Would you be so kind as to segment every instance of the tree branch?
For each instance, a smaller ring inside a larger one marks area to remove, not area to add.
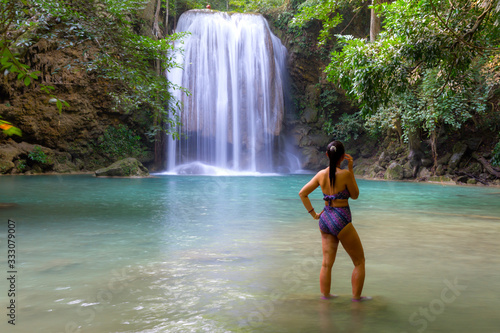
[[[161,0],[158,0],[157,2],[154,20],[153,27],[153,35],[155,35],[158,39],[162,39],[163,37],[163,35],[159,27],[159,15],[161,7]]]
[[[492,9],[493,7],[493,2],[494,1],[490,0],[489,6],[486,8],[484,12],[480,15],[476,21],[475,25],[465,34],[464,34],[463,38],[466,39],[468,35],[469,36],[470,36],[469,40],[473,38],[472,37],[475,32],[479,27],[486,16]]]
[[[500,172],[495,169],[484,157],[480,156],[475,152],[473,154],[472,152],[472,157],[476,159],[477,161],[481,163],[488,172],[498,178],[500,178]]]
[[[429,0],[430,4],[434,11],[435,15],[438,19],[443,25],[445,29],[449,32],[460,42],[476,50],[480,53],[482,53],[482,50],[500,50],[500,48],[491,48],[483,47],[476,45],[470,43],[464,39],[468,34],[472,32],[472,34],[476,31],[479,27],[487,13],[491,12],[492,6],[491,2],[488,9],[479,16],[473,28],[468,32],[462,36],[458,35],[441,17],[438,12],[432,0]]]
[[[423,62],[424,64],[424,60],[420,60],[410,71],[409,69],[409,73],[413,73],[413,71],[415,71]]]
[[[5,21],[1,23],[5,25],[1,28],[4,30],[0,31],[0,35],[4,36],[3,40],[7,40],[6,35],[8,31],[10,26],[14,20],[15,18],[14,4],[12,3],[2,12],[2,16],[4,12],[8,14],[7,15]]]
[[[350,25],[357,16],[361,11],[368,3],[369,2],[365,2],[362,6],[351,19],[344,29],[339,33],[342,34],[343,34],[343,33]]]

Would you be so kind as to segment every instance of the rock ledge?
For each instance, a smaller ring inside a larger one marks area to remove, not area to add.
[[[126,158],[116,162],[105,168],[99,169],[95,172],[96,177],[147,177],[150,175],[148,169],[142,165],[143,164],[134,158]]]

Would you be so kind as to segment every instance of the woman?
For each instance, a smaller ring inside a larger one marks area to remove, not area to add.
[[[353,172],[353,160],[351,156],[345,153],[344,145],[339,141],[333,141],[327,147],[327,155],[330,161],[329,167],[318,172],[301,190],[299,194],[305,207],[313,218],[318,220],[322,238],[323,260],[320,275],[320,288],[323,300],[337,296],[330,294],[331,282],[331,272],[338,248],[339,240],[352,260],[354,265],[351,281],[352,285],[352,301],[357,302],[370,299],[370,297],[361,297],[365,276],[365,261],[363,248],[356,230],[351,222],[351,214],[347,198],[358,199],[359,191]],[[321,213],[316,213],[308,197],[319,185],[324,195],[325,207]],[[340,164],[345,158],[348,162],[348,170],[340,169]]]

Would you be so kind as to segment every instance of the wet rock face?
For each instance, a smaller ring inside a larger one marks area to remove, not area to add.
[[[0,82],[5,92],[5,98],[0,107],[0,115],[20,127],[23,132],[22,140],[51,148],[67,150],[70,142],[76,139],[88,140],[93,131],[99,131],[102,124],[99,113],[111,108],[111,102],[107,94],[109,87],[107,82],[101,82],[93,75],[87,74],[86,68],[79,62],[91,60],[87,55],[91,54],[90,46],[81,44],[72,48],[58,49],[58,42],[42,39],[30,48],[27,54],[25,62],[33,71],[40,71],[40,78],[27,87],[9,73],[7,82]],[[40,84],[55,87],[51,94],[68,103],[70,107],[64,107],[62,114],[58,110],[53,98],[39,89]]]
[[[96,177],[145,177],[149,176],[149,172],[147,168],[142,165],[137,159],[133,158],[125,158],[127,159],[120,160],[105,168],[100,169],[95,172]]]
[[[22,142],[18,143],[11,139],[0,144],[0,174],[21,174],[19,173],[30,174],[48,172],[68,173],[78,171],[77,166],[71,162],[71,155],[65,152],[61,152],[49,148]]]
[[[448,165],[449,163],[449,168],[453,170],[457,168],[462,158],[465,154],[468,148],[467,144],[466,144],[462,142],[458,142],[453,148],[453,154],[450,159]]]
[[[0,132],[0,158],[2,165],[0,173],[70,172],[95,170],[97,165],[103,166],[107,156],[99,156],[95,151],[93,145],[95,141],[109,127],[125,123],[128,127],[137,128],[136,115],[112,111],[112,101],[108,93],[113,89],[114,83],[102,79],[87,70],[82,63],[93,60],[97,51],[93,45],[85,43],[76,45],[72,48],[60,48],[56,40],[41,39],[29,48],[24,61],[32,70],[40,71],[39,79],[27,87],[12,74],[7,75],[0,83],[0,116],[22,130],[22,137],[7,137]],[[40,146],[45,153],[54,157],[48,165],[30,165],[31,161],[26,157],[35,145]],[[40,84],[54,87],[50,94],[67,102],[69,106],[64,106],[62,112],[58,111],[54,98],[40,90]]]
[[[387,169],[385,173],[384,178],[390,180],[402,180],[404,177],[404,171],[403,166],[402,166],[396,162],[392,162]]]

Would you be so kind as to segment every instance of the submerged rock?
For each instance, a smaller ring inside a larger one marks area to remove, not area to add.
[[[1,203],[0,201],[0,209],[11,208],[19,206],[15,203]]]
[[[149,176],[149,172],[147,168],[143,166],[141,162],[134,158],[126,158],[116,162],[109,166],[95,171],[95,175],[98,177],[145,177]]]

